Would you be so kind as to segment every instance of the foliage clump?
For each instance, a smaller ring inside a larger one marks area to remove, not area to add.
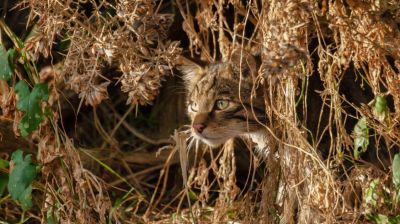
[[[4,135],[17,137],[35,157],[34,162],[40,165],[40,173],[35,180],[30,158],[18,154],[5,153],[3,161],[14,161],[16,167],[0,166],[0,174],[9,173],[10,183],[23,181],[27,193],[21,194],[9,187],[12,200],[2,197],[0,207],[0,218],[11,221],[23,219],[26,211],[28,218],[43,222],[99,223],[112,222],[189,222],[197,219],[206,222],[239,221],[248,222],[280,220],[289,223],[343,223],[371,221],[377,223],[398,223],[399,167],[398,156],[400,133],[400,4],[397,0],[367,1],[356,0],[334,1],[289,0],[279,1],[182,1],[120,0],[112,1],[20,0],[13,10],[1,9],[7,20],[0,19],[0,53],[1,121],[7,129]],[[168,86],[176,73],[175,67],[187,56],[207,62],[226,61],[238,47],[262,58],[255,85],[265,87],[264,96],[269,123],[266,130],[274,136],[273,153],[262,161],[248,149],[247,178],[240,177],[240,164],[233,142],[229,142],[217,153],[201,145],[187,165],[185,138],[187,131],[177,131],[173,138],[163,139],[156,130],[168,121],[164,117],[185,116],[164,104],[167,93],[176,93],[174,105],[183,108],[178,81]],[[17,10],[27,13],[18,23],[25,23],[23,28],[13,27],[8,19]],[[30,173],[29,177],[14,176],[12,172],[21,172],[21,164],[25,164]],[[371,149],[377,156],[371,164],[364,161]],[[20,197],[32,192],[33,203]],[[179,153],[182,170],[177,166]],[[0,186],[6,178],[1,175]],[[22,205],[21,211],[14,203]],[[307,127],[311,123],[318,128]]]

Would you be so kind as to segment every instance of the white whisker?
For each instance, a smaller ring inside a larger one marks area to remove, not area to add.
[[[195,140],[194,136],[191,136],[188,138],[189,142],[187,146],[187,151],[189,152],[191,149]]]
[[[195,148],[197,152],[199,148],[199,141],[200,143],[199,139],[196,139],[196,145]]]

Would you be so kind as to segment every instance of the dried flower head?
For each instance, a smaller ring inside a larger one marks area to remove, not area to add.
[[[121,69],[124,73],[121,79],[121,90],[128,93],[127,104],[137,104],[144,105],[150,102],[157,96],[161,82],[160,75],[159,71],[147,64],[144,64],[138,68],[134,69],[130,67],[125,66],[121,66]]]

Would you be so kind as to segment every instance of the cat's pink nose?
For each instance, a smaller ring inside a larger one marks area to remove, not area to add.
[[[202,133],[203,131],[206,127],[206,125],[201,123],[197,123],[199,124],[193,124],[192,126],[198,133]]]

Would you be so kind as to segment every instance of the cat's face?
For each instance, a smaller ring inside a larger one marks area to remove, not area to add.
[[[240,66],[233,61],[229,63],[216,63],[203,67],[196,65],[185,66],[182,70],[185,75],[185,79],[188,92],[187,97],[187,110],[192,122],[191,126],[192,136],[213,147],[219,146],[231,138],[259,130],[263,126],[258,122],[265,122],[265,116],[264,103],[261,96],[251,100],[253,82],[256,72],[255,68],[251,68],[248,62]]]

